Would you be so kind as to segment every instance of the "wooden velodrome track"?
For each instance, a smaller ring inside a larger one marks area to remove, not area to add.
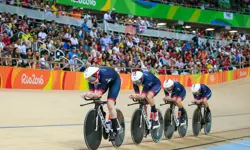
[[[87,111],[94,106],[92,105],[85,107],[78,106],[85,102],[79,97],[80,91],[47,91],[25,90],[8,90],[2,89],[0,92],[1,97],[0,104],[0,150],[85,150],[86,148],[83,137],[82,125]],[[198,137],[192,137],[191,120],[195,106],[189,107],[187,106],[192,99],[190,89],[187,89],[187,95],[184,101],[184,105],[187,110],[189,119],[189,128],[187,136],[183,138],[179,138],[177,132],[172,140],[165,140],[164,137],[160,143],[153,143],[150,134],[146,140],[145,138],[140,146],[133,145],[130,134],[130,118],[134,109],[139,106],[126,107],[131,101],[127,98],[131,91],[121,91],[117,103],[117,107],[121,109],[126,119],[126,135],[124,145],[119,149],[124,150],[140,149],[138,150],[165,149],[201,149],[223,144],[228,143],[237,143],[237,141],[244,139],[249,139],[250,131],[250,79],[249,78],[223,84],[211,86],[213,93],[212,98],[209,103],[213,116],[213,123],[212,130],[210,135],[201,135]],[[159,107],[164,92],[163,91],[156,97],[158,106],[163,114],[168,106]],[[100,149],[114,149],[109,142],[103,140]],[[250,149],[250,145],[242,145],[246,148]]]

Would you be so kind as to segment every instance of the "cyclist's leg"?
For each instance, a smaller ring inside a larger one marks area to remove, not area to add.
[[[185,116],[184,117],[185,113],[185,112],[182,102],[185,98],[186,94],[186,90],[183,90],[183,92],[182,90],[176,98],[176,104],[181,112],[181,121],[184,122],[184,120],[183,120]]]
[[[159,84],[160,85],[156,84],[158,85],[153,86],[149,91],[147,94],[147,97],[146,98],[151,107],[151,116],[153,113],[153,129],[160,127],[160,125],[158,115],[157,109],[156,109],[154,97],[159,93],[161,89],[161,85]]]
[[[178,106],[179,109],[183,108],[183,106],[182,102],[184,99],[186,95],[186,90],[184,90],[180,92],[179,95],[176,95],[172,97],[177,101],[175,101],[177,106]]]
[[[115,108],[116,100],[118,96],[120,90],[121,82],[119,77],[112,85],[109,90],[108,96],[108,100],[107,105],[108,103],[108,108],[111,120],[112,126],[113,131],[114,131],[110,136],[110,140],[114,140],[117,134],[118,122],[117,117],[117,113]]]
[[[151,88],[148,92],[146,98],[146,99],[150,105],[151,107],[151,112],[157,112],[157,110],[155,106],[155,102],[154,97],[159,93],[161,89],[161,85],[160,84],[156,84],[158,85],[155,85],[152,87]]]
[[[212,92],[207,93],[204,97],[201,98],[201,99],[207,111],[210,112],[209,105],[208,106],[208,101],[211,97],[212,96]]]
[[[101,112],[102,111],[104,118],[106,118],[106,113],[103,108],[104,107],[100,107]],[[106,93],[107,89],[103,90],[104,89],[98,89],[96,90],[102,92],[102,95]]]

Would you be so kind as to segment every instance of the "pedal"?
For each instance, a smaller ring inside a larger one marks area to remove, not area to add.
[[[177,131],[178,127],[176,125],[175,127],[175,131]]]
[[[202,127],[205,123],[205,119],[203,117],[201,120],[201,125]]]
[[[121,126],[118,130],[117,128],[118,133],[121,134],[125,131],[124,130]]]
[[[210,113],[206,116],[205,120],[206,122],[204,123],[210,123],[211,119],[211,114]]]
[[[182,126],[186,125],[186,120],[185,122],[180,124],[180,126]]]
[[[144,133],[144,138],[148,138],[146,137],[150,134],[150,130],[146,129]]]

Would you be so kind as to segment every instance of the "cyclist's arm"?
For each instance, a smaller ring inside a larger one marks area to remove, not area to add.
[[[89,86],[89,90],[92,94],[93,93],[95,92],[95,88],[93,84],[89,83],[88,82]]]
[[[140,94],[139,86],[135,84],[133,84],[133,87],[135,94]]]
[[[202,95],[200,100],[203,102],[204,100],[208,100],[208,96],[210,93],[211,92],[206,92],[206,93]]]
[[[200,100],[199,99],[199,97],[194,94],[193,93],[194,101]]]
[[[175,100],[177,100],[178,97],[181,92],[181,89],[179,88],[175,88],[177,89],[173,92],[176,94],[174,94],[172,99]]]
[[[147,84],[146,83],[143,87],[141,96],[140,97],[141,99],[145,99],[147,94],[149,90],[149,85]]]
[[[98,92],[94,93],[94,97],[96,98],[100,98],[105,91],[107,90],[108,86],[108,84],[103,83],[100,81],[99,85],[97,87],[97,91]]]
[[[169,95],[169,94],[165,89],[164,91],[165,97],[168,97]]]

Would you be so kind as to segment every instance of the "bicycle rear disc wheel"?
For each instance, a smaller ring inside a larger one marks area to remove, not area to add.
[[[133,114],[131,120],[131,135],[133,143],[137,145],[140,144],[144,136],[145,128],[145,121],[142,115],[142,111],[140,109],[136,109]]]
[[[207,115],[209,115],[209,120],[211,121],[207,123],[206,121],[206,124],[204,126],[204,131],[206,135],[210,133],[212,125],[212,116],[211,112]]]
[[[85,118],[84,125],[84,136],[85,142],[89,150],[96,150],[100,146],[102,138],[102,125],[101,120],[99,116],[97,116],[97,111],[94,109],[90,109],[92,110],[89,110]],[[98,122],[97,131],[96,129],[96,117],[98,117]]]
[[[172,109],[168,108],[165,113],[164,118],[164,135],[166,139],[171,139],[173,135],[175,128],[175,123],[176,122],[172,121],[173,124],[171,124],[171,110]]]
[[[119,132],[118,130],[119,134],[113,142],[112,140],[112,145],[117,148],[121,146],[124,140],[125,134],[125,121],[124,117],[122,113],[119,109],[116,109],[117,113],[117,118],[119,122],[121,130],[120,128]]]
[[[156,129],[153,129],[151,132],[151,136],[154,142],[157,143],[160,141],[163,133],[163,123],[164,125],[163,121],[163,117],[161,111],[158,109],[157,108],[159,121],[160,123],[160,127]]]
[[[194,111],[193,115],[192,124],[193,134],[194,136],[198,136],[201,129],[201,113],[199,109],[197,107]]]
[[[178,127],[178,132],[180,137],[184,137],[186,135],[188,128],[188,116],[186,111],[184,107],[185,119],[185,124]]]

